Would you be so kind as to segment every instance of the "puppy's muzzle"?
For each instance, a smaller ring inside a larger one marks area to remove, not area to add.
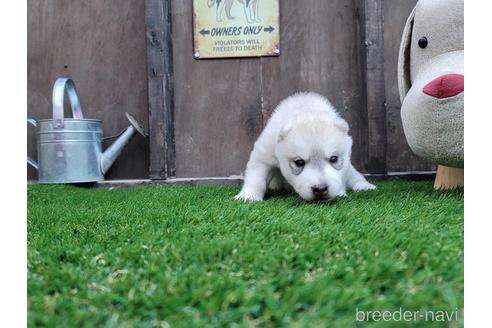
[[[328,185],[324,184],[319,184],[321,185],[316,185],[311,187],[313,195],[318,198],[325,198],[328,194]]]

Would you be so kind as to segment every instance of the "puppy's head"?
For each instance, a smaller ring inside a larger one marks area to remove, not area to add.
[[[339,117],[334,118],[328,115],[323,114],[314,116],[296,116],[282,128],[278,136],[275,152],[283,175],[287,181],[303,199],[308,201],[317,200],[328,200],[344,194],[345,190],[343,179],[343,174],[350,162],[352,140],[348,133],[348,123]]]

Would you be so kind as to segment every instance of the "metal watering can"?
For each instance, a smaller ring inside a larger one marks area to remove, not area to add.
[[[104,179],[104,175],[112,165],[123,149],[137,132],[146,137],[146,133],[131,115],[125,114],[131,125],[119,135],[116,141],[103,152],[102,147],[103,133],[101,120],[83,118],[81,106],[76,91],[75,84],[71,79],[59,78],[54,84],[52,97],[53,107],[53,119],[36,120],[28,119],[27,121],[36,127],[38,163],[28,156],[27,162],[39,172],[39,183],[80,183],[100,181]],[[73,118],[64,118],[64,99],[65,89],[69,97]]]

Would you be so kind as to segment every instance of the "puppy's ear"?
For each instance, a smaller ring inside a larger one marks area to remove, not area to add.
[[[342,131],[344,133],[348,133],[349,129],[349,125],[348,124],[345,120],[341,118],[336,118],[334,122],[335,127]]]
[[[281,129],[277,138],[277,143],[279,143],[286,138],[286,137],[291,130],[292,129],[292,125],[289,121],[289,123],[285,124]]]

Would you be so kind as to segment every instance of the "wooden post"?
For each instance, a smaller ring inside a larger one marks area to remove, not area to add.
[[[386,162],[387,134],[386,136],[386,110],[385,95],[384,72],[384,11],[383,0],[359,0],[359,22],[363,39],[363,45],[364,49],[362,62],[365,73],[367,116],[368,121],[367,132],[367,170],[371,173],[387,173]]]
[[[436,176],[434,185],[434,189],[451,189],[464,186],[464,168],[456,168],[439,165]]]
[[[148,105],[149,109],[149,132],[150,154],[150,167],[149,174],[151,179],[165,179],[175,176],[175,151],[174,128],[174,97],[173,74],[173,61],[171,25],[171,0],[145,0],[145,17],[147,48]]]

